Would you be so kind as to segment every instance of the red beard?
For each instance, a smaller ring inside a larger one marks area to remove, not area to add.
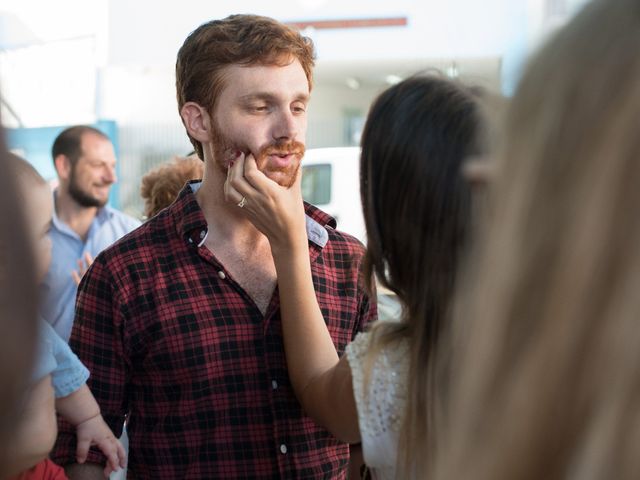
[[[256,158],[257,167],[261,171],[268,177],[272,179],[285,188],[290,188],[294,183],[300,164],[305,152],[305,147],[302,143],[294,141],[285,141],[281,142],[276,142],[261,148]],[[212,135],[212,140],[214,159],[216,163],[225,175],[229,166],[230,162],[234,160],[236,156],[236,152],[243,152],[248,153],[242,148],[237,146],[224,135],[221,133],[219,128],[215,128]],[[296,156],[286,167],[268,165],[268,159],[270,155],[279,155],[291,154]]]

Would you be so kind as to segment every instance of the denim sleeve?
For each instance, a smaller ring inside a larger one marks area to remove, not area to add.
[[[68,345],[55,331],[47,322],[46,325],[46,335],[48,340],[51,344],[51,351],[56,363],[55,369],[50,372],[52,376],[52,381],[56,398],[64,397],[69,395],[80,388],[87,380],[89,376],[89,371],[72,351]]]

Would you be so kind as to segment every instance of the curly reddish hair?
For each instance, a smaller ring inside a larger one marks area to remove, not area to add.
[[[201,179],[203,175],[204,166],[202,162],[194,156],[188,157],[176,157],[172,160],[161,165],[151,170],[143,176],[141,183],[141,196],[145,203],[144,213],[147,218],[151,218],[168,206],[176,199],[180,191],[188,180]]]
[[[207,109],[212,114],[217,100],[224,86],[224,68],[231,65],[269,65],[286,66],[296,58],[303,68],[311,91],[312,85],[312,71],[315,59],[315,52],[311,39],[303,36],[296,30],[271,18],[253,15],[232,15],[224,19],[211,21],[200,26],[188,36],[178,53],[176,65],[176,84],[178,107],[179,112],[185,103],[192,101]],[[202,144],[187,133],[199,158],[203,159]]]

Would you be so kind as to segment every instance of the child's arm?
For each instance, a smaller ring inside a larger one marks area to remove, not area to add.
[[[34,385],[30,389],[26,397],[24,407],[21,413],[21,419],[14,440],[7,445],[9,451],[7,457],[12,462],[8,470],[10,475],[14,475],[32,467],[47,457],[54,444],[57,433],[57,427],[54,406],[54,395],[50,375],[46,375]]]
[[[126,465],[126,454],[122,445],[104,421],[97,403],[86,384],[67,396],[56,399],[56,409],[60,415],[76,427],[77,435],[77,463],[85,463],[90,446],[95,445],[107,456],[107,464],[104,471],[105,475]]]

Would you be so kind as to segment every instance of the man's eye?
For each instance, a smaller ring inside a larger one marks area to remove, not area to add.
[[[264,112],[268,110],[268,106],[264,105],[257,105],[252,107],[252,110],[258,112]]]

